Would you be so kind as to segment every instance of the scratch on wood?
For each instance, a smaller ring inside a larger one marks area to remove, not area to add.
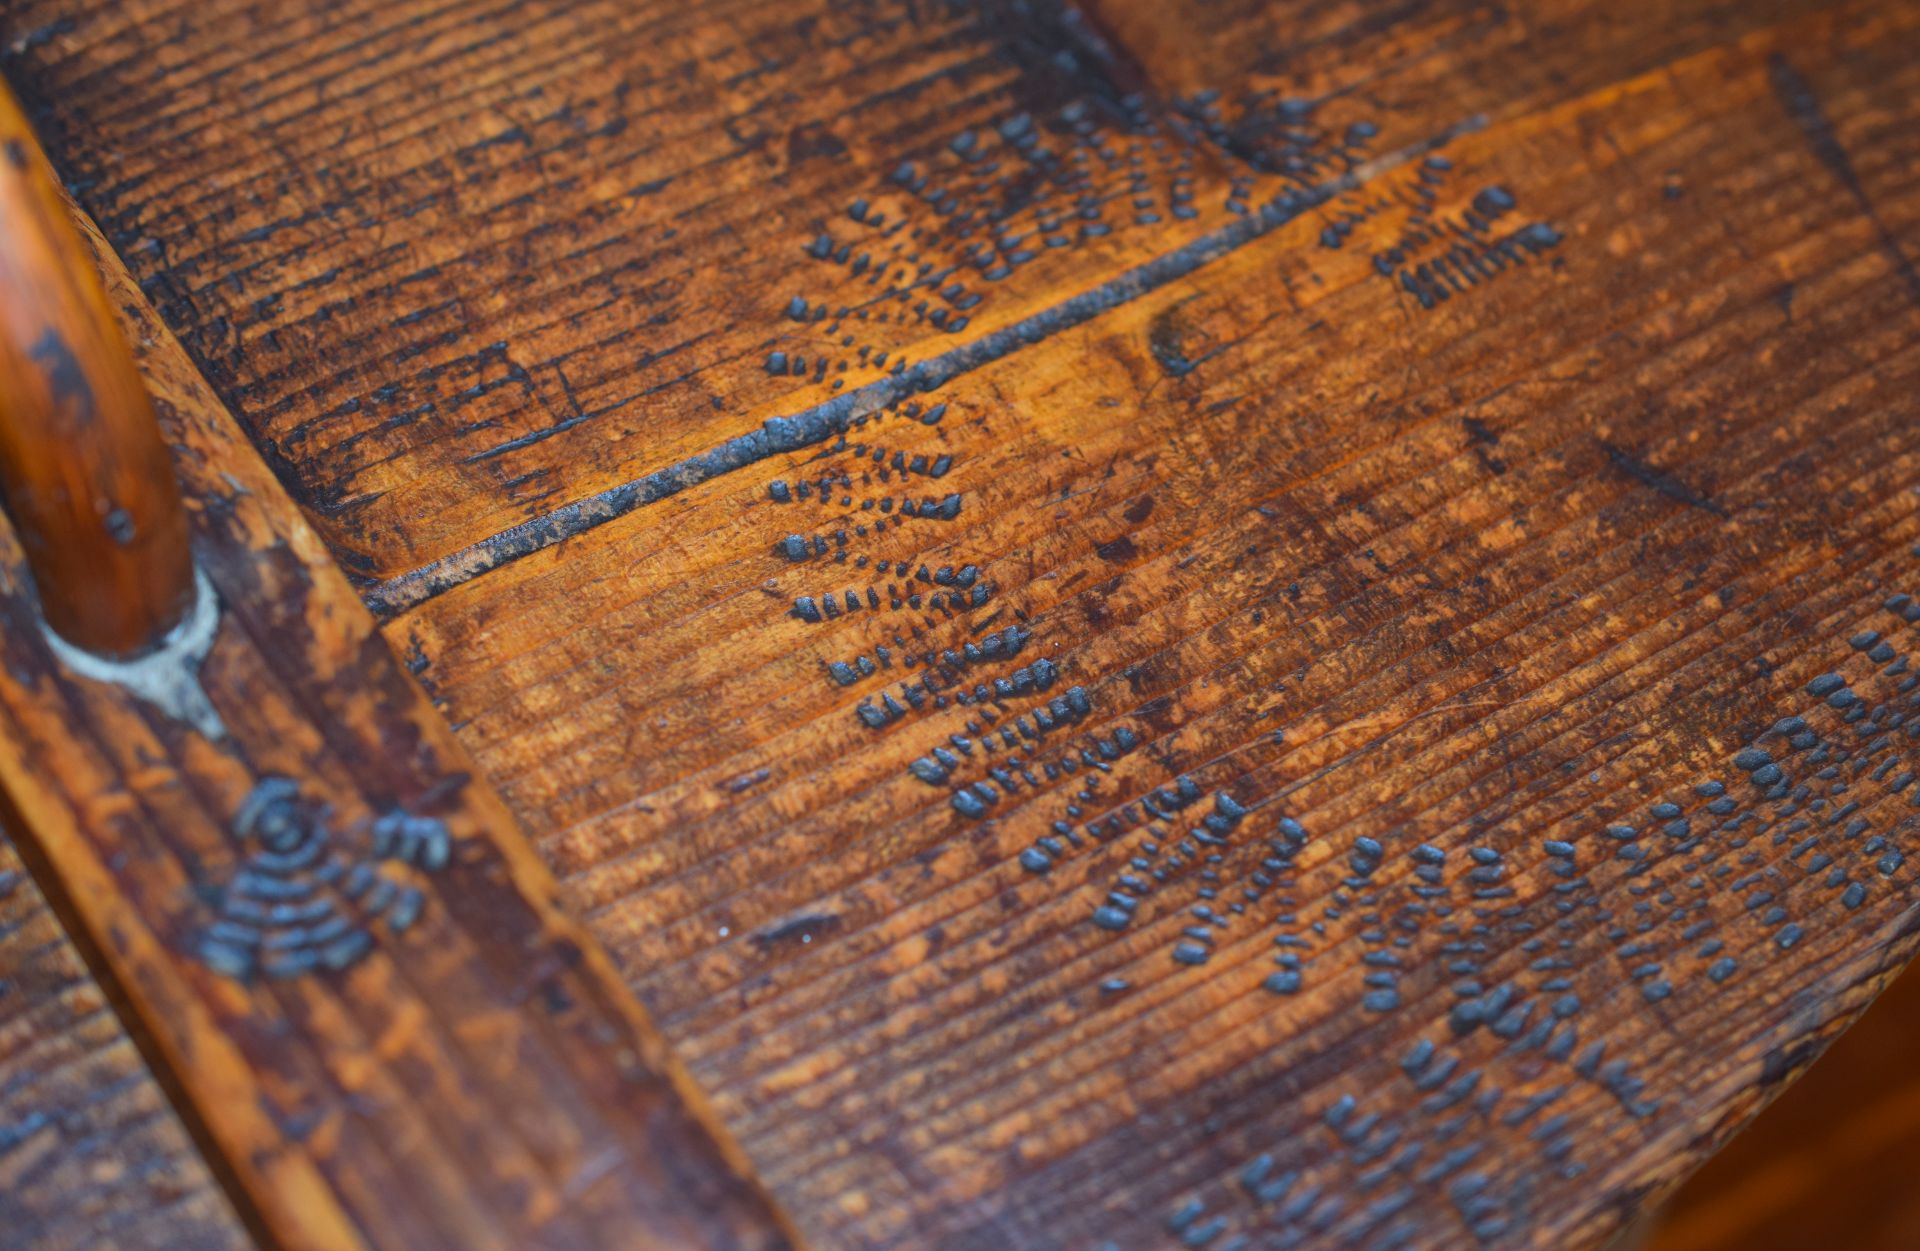
[[[1602,440],[1600,445],[1615,468],[1670,499],[1708,512],[1723,518],[1729,515],[1724,507],[1701,495],[1675,476],[1655,468],[1627,450]]]
[[[1787,114],[1801,130],[1811,150],[1850,193],[1877,232],[1882,246],[1916,303],[1920,303],[1920,274],[1871,201],[1848,153],[1809,82],[1780,52],[1769,57],[1769,75],[1773,92]]]

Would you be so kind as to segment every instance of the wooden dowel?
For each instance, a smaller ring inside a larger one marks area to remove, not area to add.
[[[193,583],[185,515],[170,460],[150,401],[47,161],[10,89],[0,82],[0,497],[25,549],[46,622],[62,639],[98,655],[123,659],[150,649],[180,620],[192,601]]]

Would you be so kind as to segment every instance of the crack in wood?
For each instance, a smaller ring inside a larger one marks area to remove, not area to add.
[[[377,618],[387,620],[481,575],[620,518],[630,512],[778,454],[800,450],[846,432],[855,417],[875,412],[902,398],[927,391],[1078,326],[1200,270],[1300,218],[1303,214],[1486,125],[1486,118],[1477,115],[1311,187],[1283,192],[1246,215],[1096,286],[943,354],[791,414],[768,418],[759,429],[735,437],[705,451],[531,519],[366,590],[364,598]]]

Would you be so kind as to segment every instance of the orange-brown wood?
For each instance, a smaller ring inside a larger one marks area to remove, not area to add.
[[[67,670],[37,630],[19,542],[0,529],[0,646],[9,680],[0,686],[0,780],[16,812],[20,845],[100,974],[116,989],[142,1041],[241,1210],[269,1246],[294,1251],[506,1251],[534,1247],[766,1249],[793,1246],[771,1206],[593,940],[558,911],[549,874],[375,630],[370,617],[110,253],[100,250],[116,315],[125,319],[187,485],[197,552],[222,609],[200,679],[227,732],[217,743],[118,686]]]
[[[1920,1073],[1913,1062],[1914,1040],[1920,1033],[1920,979],[1910,968],[1793,1084],[1779,1083],[1785,1093],[1649,1218],[1645,1237],[1621,1251],[1804,1251],[1808,1248],[1844,1247],[1854,1251],[1904,1251],[1920,1243],[1920,1195],[1914,1187],[1914,1160],[1920,1151]]]
[[[1818,0],[1371,4],[734,1],[528,5],[40,0],[16,17],[14,64],[58,162],[504,799],[788,1212],[820,1247],[1586,1247],[1663,1192],[1785,1084],[1912,952],[1920,891],[1913,627],[1920,614],[1920,188],[1920,8]]]
[[[22,543],[47,623],[66,640],[92,652],[119,659],[147,650],[181,620],[194,594],[185,515],[155,415],[52,173],[11,91],[0,81],[0,380],[0,495]]]
[[[5,836],[0,833],[0,1228],[8,1251],[99,1251],[250,1251],[253,1246],[168,1102]]]

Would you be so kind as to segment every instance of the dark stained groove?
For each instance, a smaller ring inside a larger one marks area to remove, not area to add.
[[[1786,113],[1800,129],[1813,153],[1849,192],[1878,233],[1882,247],[1916,303],[1920,305],[1920,273],[1878,213],[1811,85],[1780,52],[1769,56],[1769,76],[1772,90]]]
[[[1115,37],[1093,0],[986,0],[976,5],[977,23],[981,33],[998,41],[1003,56],[1023,70],[1014,88],[1024,96],[1023,106],[1037,114],[1051,113],[1076,100],[1091,103],[1122,123],[1135,119],[1152,84],[1143,63]]]
[[[1729,513],[1723,506],[1701,495],[1675,476],[1655,468],[1628,451],[1603,440],[1600,444],[1614,467],[1638,482],[1677,502],[1706,511],[1721,518],[1729,517]]]
[[[678,462],[531,519],[368,589],[364,598],[374,614],[383,621],[492,570],[586,532],[642,507],[772,456],[821,443],[847,430],[853,420],[915,393],[933,390],[956,378],[1067,331],[1189,275],[1284,226],[1321,205],[1487,124],[1476,114],[1430,138],[1386,154],[1312,187],[1288,189],[1257,209],[1118,276],[960,347],[795,413],[767,419],[761,427]]]

